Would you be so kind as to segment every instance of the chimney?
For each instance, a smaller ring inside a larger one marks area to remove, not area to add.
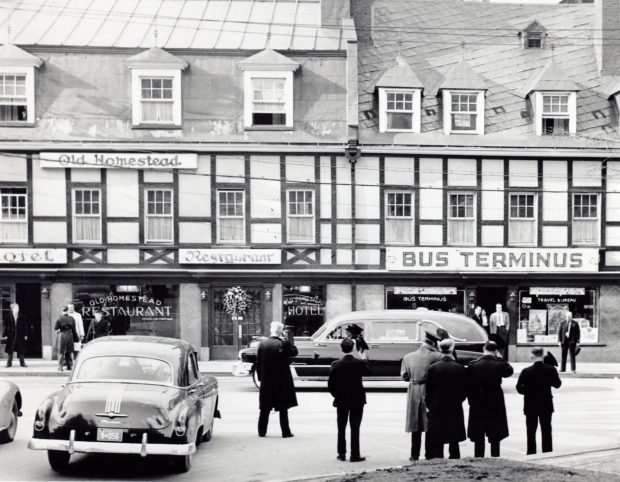
[[[350,18],[350,0],[321,0],[321,26],[340,26],[342,19]]]
[[[374,0],[350,0],[350,6],[351,16],[353,17],[356,29],[358,42],[372,41],[372,31],[374,11]]]
[[[595,28],[594,37],[595,55],[597,63],[601,76],[609,75],[620,74],[620,48],[618,48],[617,39],[620,34],[620,0],[595,0]]]

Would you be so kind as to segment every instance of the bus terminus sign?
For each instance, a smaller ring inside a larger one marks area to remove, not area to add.
[[[524,249],[516,248],[429,248],[387,247],[386,252],[386,268],[391,271],[444,271],[467,272],[501,271],[516,272],[540,271],[555,272],[597,272],[599,268],[599,250],[595,248],[576,249],[572,248],[555,248],[551,249],[539,248]]]

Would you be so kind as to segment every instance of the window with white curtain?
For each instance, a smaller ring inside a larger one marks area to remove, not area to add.
[[[569,94],[543,94],[542,98],[543,102],[542,117],[542,135],[565,135],[569,133],[570,112],[569,111]]]
[[[73,241],[77,243],[98,243],[102,242],[101,235],[101,193],[99,189],[73,189]]]
[[[146,207],[145,212],[145,242],[171,243],[174,241],[173,234],[173,207],[172,190],[168,189],[147,189],[145,192]]]
[[[244,191],[238,190],[218,190],[217,203],[217,212],[218,216],[217,223],[217,239],[218,243],[245,243],[245,210]]]
[[[510,194],[509,223],[509,244],[514,245],[531,246],[535,246],[537,242],[537,223],[536,194]]]
[[[409,192],[386,192],[385,213],[385,244],[411,244],[413,241],[413,195]]]
[[[315,239],[314,190],[302,190],[292,189],[287,191],[287,236],[288,242],[295,243],[313,243]]]
[[[451,130],[456,131],[477,131],[478,106],[478,97],[479,93],[475,92],[457,92],[451,94],[450,112]]]
[[[28,100],[26,90],[26,74],[10,74],[0,73],[0,122],[24,122],[28,121]]]
[[[174,121],[173,108],[174,104],[173,87],[173,78],[165,77],[154,77],[144,78],[140,78],[141,90],[140,104],[141,106],[141,122],[148,124],[172,124]]]
[[[27,193],[26,188],[13,188],[8,187],[0,189],[0,243],[25,243],[28,241],[27,206]]]
[[[449,193],[448,198],[448,244],[453,245],[474,245],[476,240],[475,233],[476,222],[475,203],[475,195],[472,193]]]
[[[578,244],[597,245],[599,242],[599,209],[598,205],[600,197],[596,194],[583,193],[583,194],[573,194],[573,215],[572,238],[573,244]]]
[[[283,126],[287,125],[286,113],[287,109],[287,97],[285,88],[286,78],[273,78],[260,77],[252,79],[252,126]]]

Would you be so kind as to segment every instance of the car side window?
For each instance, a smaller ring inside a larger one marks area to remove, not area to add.
[[[375,321],[373,324],[372,337],[372,342],[395,343],[409,343],[417,341],[416,328],[416,323],[412,323],[407,321],[384,321],[379,322]]]
[[[188,366],[187,370],[188,374],[188,385],[194,384],[198,380],[199,374],[195,354],[192,352],[188,358]]]
[[[339,340],[343,339],[347,337],[346,335],[345,328],[348,325],[339,325],[334,329],[327,334],[326,336],[326,340]]]

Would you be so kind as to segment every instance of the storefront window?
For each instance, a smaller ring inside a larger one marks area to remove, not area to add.
[[[565,320],[567,311],[572,312],[573,318],[581,327],[581,344],[598,343],[598,312],[597,291],[593,288],[573,288],[533,287],[528,289],[522,289],[519,293],[519,328],[517,334],[517,343],[557,343],[559,326]]]
[[[11,288],[7,286],[0,286],[0,321],[3,321],[10,311],[11,295]]]
[[[293,327],[294,336],[310,336],[324,324],[325,318],[325,290],[324,286],[284,286],[283,295],[283,318],[286,325]]]
[[[465,291],[454,287],[390,287],[386,289],[386,309],[415,309],[424,308],[429,310],[464,313],[465,299]]]
[[[81,312],[84,322],[84,329],[88,334],[91,322],[94,318],[94,309],[99,308],[109,322],[109,335],[150,335],[168,337],[176,337],[178,297],[178,287],[174,285],[94,285],[82,286],[76,285],[74,289],[74,302],[76,311]]]

